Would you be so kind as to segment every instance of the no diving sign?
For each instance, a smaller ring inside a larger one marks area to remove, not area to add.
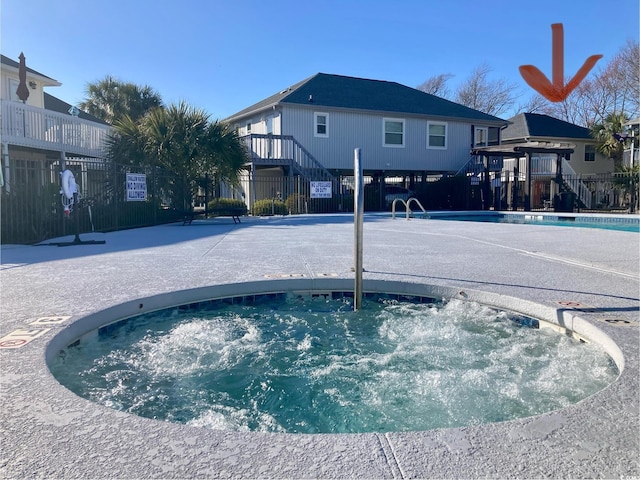
[[[126,174],[126,201],[146,201],[147,196],[146,183],[146,174]]]
[[[0,339],[0,349],[14,349],[19,348],[47,333],[52,328],[41,328],[43,327],[54,326],[62,323],[72,317],[68,316],[49,316],[47,317],[41,317],[30,323],[28,328],[23,328],[15,330],[1,338]]]

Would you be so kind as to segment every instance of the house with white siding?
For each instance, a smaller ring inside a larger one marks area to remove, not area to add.
[[[28,95],[25,101],[21,100],[17,93],[19,82],[19,63],[3,55],[0,58],[0,103],[1,121],[0,128],[2,148],[2,165],[0,170],[3,192],[7,193],[18,188],[36,188],[52,181],[56,182],[60,171],[65,162],[79,164],[86,160],[103,160],[105,156],[105,140],[110,130],[110,126],[101,120],[83,112],[46,92],[44,88],[60,86],[60,82],[26,66],[26,84]]]
[[[551,203],[553,198],[564,190],[574,192],[579,207],[589,209],[596,203],[603,203],[602,197],[614,198],[610,191],[612,187],[599,186],[596,197],[585,182],[599,176],[612,174],[615,170],[614,160],[597,151],[597,143],[591,135],[589,129],[544,114],[528,113],[521,113],[509,119],[509,125],[502,131],[502,144],[506,146],[517,144],[522,145],[535,145],[544,144],[569,145],[572,150],[571,154],[561,155],[545,152],[534,152],[528,162],[524,155],[504,159],[504,171],[516,171],[533,179],[533,187],[531,193],[532,206],[538,206]]]
[[[614,161],[596,150],[597,143],[592,137],[588,128],[573,124],[544,114],[526,113],[521,113],[509,119],[509,125],[502,131],[502,144],[509,144],[527,142],[572,143],[573,152],[566,160],[563,170],[567,173],[585,175],[609,174],[615,171]],[[533,157],[538,163],[536,167],[536,174],[556,175],[556,158],[550,155],[538,154]]]
[[[0,240],[4,243],[30,243],[68,233],[69,223],[62,215],[63,209],[62,198],[60,194],[61,172],[66,169],[72,170],[81,195],[86,196],[93,190],[104,187],[103,176],[94,177],[95,168],[105,169],[106,162],[105,141],[110,131],[111,126],[45,91],[50,87],[59,87],[60,82],[2,54],[0,58],[0,138],[2,155],[0,161]]]
[[[365,181],[399,184],[409,187],[428,179],[458,172],[470,160],[470,149],[475,146],[498,145],[501,140],[501,129],[507,125],[507,121],[394,82],[318,73],[230,116],[225,120],[236,128],[241,138],[245,141],[251,156],[249,179],[245,187],[251,202],[274,195],[272,191],[259,192],[258,180],[269,178],[273,179],[304,178],[303,182],[315,180],[329,180],[353,174],[354,150],[360,148]],[[284,184],[279,194],[285,197],[287,188]]]

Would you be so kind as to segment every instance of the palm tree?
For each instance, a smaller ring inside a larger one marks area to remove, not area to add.
[[[123,82],[108,75],[104,79],[88,85],[86,89],[86,99],[79,105],[82,110],[107,122],[113,124],[127,115],[136,121],[152,109],[162,106],[161,96],[149,86],[141,86],[131,83]]]
[[[209,122],[209,115],[202,110],[181,102],[171,106],[152,109],[135,123],[128,115],[115,123],[115,132],[109,139],[108,146],[112,158],[120,163],[125,163],[160,167],[168,176],[168,182],[164,187],[175,208],[184,211],[190,210],[193,197],[197,192],[200,179],[209,174],[219,181],[236,184],[239,172],[247,160],[246,153],[235,132],[228,124],[219,121]]]
[[[213,167],[213,172],[218,183],[223,182],[233,185],[238,184],[238,174],[247,162],[247,153],[239,138],[236,130],[232,128],[228,123],[217,120],[209,124],[207,135],[209,140],[208,149],[208,154],[211,158],[211,162],[210,167]]]
[[[638,203],[640,199],[640,165],[636,164],[632,166],[624,166],[615,174],[613,183],[622,190],[623,194],[627,196],[629,201],[628,204],[630,213],[635,213],[638,209]]]
[[[142,119],[141,127],[145,142],[145,148],[148,158],[167,172],[171,173],[172,180],[171,184],[172,196],[178,208],[185,211],[190,209],[191,201],[197,190],[197,181],[204,173],[208,139],[206,135],[209,116],[202,110],[191,107],[182,101],[179,105],[173,104],[166,108],[155,109]]]
[[[624,131],[624,126],[628,119],[624,113],[611,113],[600,123],[594,124],[590,129],[591,135],[598,143],[597,150],[613,160],[617,171],[621,169],[624,149],[624,145],[617,137],[620,133]]]

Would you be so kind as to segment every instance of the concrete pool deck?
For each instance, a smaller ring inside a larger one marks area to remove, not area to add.
[[[82,234],[82,240],[106,240],[105,244],[62,247],[4,245],[1,251],[1,296],[0,349],[1,407],[0,478],[447,478],[640,478],[640,237],[638,233],[582,228],[390,218],[389,214],[364,216],[364,279],[422,284],[438,288],[514,297],[575,316],[595,339],[610,339],[620,350],[625,364],[620,376],[611,386],[574,405],[534,417],[463,428],[384,434],[304,435],[217,431],[134,417],[79,398],[56,382],[45,365],[46,346],[59,334],[70,329],[83,318],[112,306],[146,297],[193,288],[277,279],[294,285],[297,279],[353,279],[353,215],[298,216],[243,219],[240,225],[228,219],[198,220],[188,227],[176,224],[102,234]]]

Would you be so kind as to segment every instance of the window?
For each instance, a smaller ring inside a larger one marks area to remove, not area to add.
[[[391,119],[385,118],[383,121],[383,146],[392,147],[404,147],[404,133],[405,121],[402,119]]]
[[[8,78],[8,84],[9,92],[8,97],[10,101],[20,101],[19,97],[17,95],[17,89],[19,85],[19,81],[16,80],[12,78]]]
[[[329,137],[328,130],[328,114],[324,113],[314,113],[314,136],[319,137]]]
[[[440,149],[447,149],[447,143],[446,139],[447,133],[447,124],[439,122],[428,122],[428,141],[427,148]]]
[[[595,161],[596,151],[596,149],[594,145],[585,145],[585,152],[584,161],[591,162]]]
[[[247,134],[250,134],[251,132],[251,123],[249,123],[251,122],[247,123],[246,128]]]
[[[484,127],[475,127],[474,132],[474,140],[473,144],[474,148],[480,147],[484,147],[488,146],[488,128]]]

